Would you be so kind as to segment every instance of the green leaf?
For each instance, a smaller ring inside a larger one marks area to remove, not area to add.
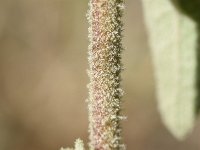
[[[196,58],[197,50],[196,52],[197,34],[195,24],[192,20],[183,14],[178,11],[169,0],[143,0],[144,12],[147,27],[149,35],[149,40],[151,48],[151,53],[154,65],[157,91],[158,99],[158,105],[161,115],[163,122],[176,138],[183,139],[192,129],[194,124],[195,118],[195,99],[197,94],[196,89],[196,72],[197,62]]]

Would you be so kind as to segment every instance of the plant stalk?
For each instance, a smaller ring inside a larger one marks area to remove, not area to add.
[[[121,116],[121,99],[123,92],[120,86],[120,79],[121,81],[120,73],[122,69],[121,60],[122,42],[121,44],[122,36],[122,27],[123,25],[121,19],[124,6],[123,0],[90,0],[89,5],[88,17],[89,25],[89,37],[90,41],[89,50],[89,69],[88,73],[90,78],[90,82],[88,86],[89,90],[89,98],[88,102],[89,112],[89,123],[90,143],[89,145],[91,150],[124,150],[125,148],[122,143],[121,136],[121,131],[120,122],[124,117]]]

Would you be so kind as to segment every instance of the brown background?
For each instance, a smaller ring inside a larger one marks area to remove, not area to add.
[[[85,16],[87,9],[88,0],[0,0],[0,150],[57,150],[62,146],[73,146],[74,139],[81,137],[87,144],[87,128],[88,124],[87,113],[87,104],[84,102],[88,95],[86,86],[88,82],[86,71],[88,67],[87,60],[87,30],[88,24]],[[182,142],[178,142],[166,129],[162,123],[157,108],[155,93],[155,82],[153,76],[153,71],[149,48],[147,41],[147,34],[144,22],[142,10],[142,5],[140,0],[126,0],[126,8],[124,18],[124,38],[123,42],[126,50],[123,53],[123,63],[126,68],[122,75],[123,79],[122,85],[125,92],[123,107],[124,113],[129,118],[123,124],[123,132],[124,140],[127,145],[128,150],[200,150],[200,122],[196,124],[194,131],[187,139]]]

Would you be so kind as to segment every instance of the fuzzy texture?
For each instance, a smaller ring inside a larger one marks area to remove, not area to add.
[[[89,106],[89,125],[90,141],[89,145],[91,150],[124,150],[125,148],[121,140],[121,131],[120,122],[123,118],[120,113],[121,109],[121,97],[123,93],[122,89],[120,87],[120,73],[122,69],[121,62],[121,56],[122,46],[121,42],[122,38],[121,31],[122,33],[122,23],[121,19],[124,6],[123,0],[90,0],[89,5],[88,17],[89,25],[89,37],[90,41],[89,50],[89,69],[88,73],[90,78],[90,84],[88,85],[89,91],[88,108]]]
[[[85,150],[84,145],[82,140],[78,139],[75,141],[75,148],[74,149],[72,148],[62,148],[59,150]]]
[[[77,139],[75,143],[75,150],[85,150],[83,141],[79,139]]]
[[[162,118],[163,121],[170,131],[179,139],[183,139],[187,133],[192,130],[195,118],[195,109],[196,87],[196,66],[197,68],[196,52],[197,32],[195,27],[195,23],[189,18],[179,12],[172,4],[169,0],[143,0],[144,12],[148,30],[149,32],[149,39],[151,46],[153,61],[154,61],[156,81],[157,83],[158,103]]]

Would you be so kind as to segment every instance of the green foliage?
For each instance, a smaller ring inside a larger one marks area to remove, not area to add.
[[[196,27],[194,21],[188,17],[178,11],[169,0],[143,0],[144,9],[147,26],[149,34],[149,41],[151,46],[153,62],[154,62],[155,73],[157,85],[158,102],[159,108],[163,121],[170,131],[179,139],[184,138],[187,133],[192,130],[195,119],[195,101],[197,94],[196,85],[197,61],[196,57],[197,53],[196,51],[197,33]]]

